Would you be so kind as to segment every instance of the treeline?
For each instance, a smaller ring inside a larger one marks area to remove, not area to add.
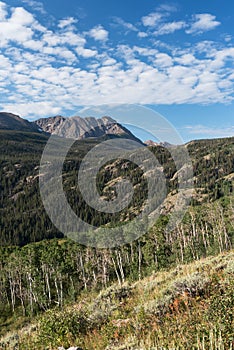
[[[227,197],[211,204],[206,204],[189,210],[184,219],[173,231],[168,231],[166,227],[169,218],[163,215],[155,226],[144,236],[132,243],[115,249],[97,249],[84,247],[66,239],[56,239],[27,245],[23,247],[2,247],[0,253],[0,306],[2,322],[15,312],[24,315],[32,315],[55,306],[63,307],[65,303],[75,301],[82,291],[105,288],[114,281],[118,281],[120,285],[127,280],[134,281],[162,269],[168,268],[179,263],[184,263],[231,249],[234,243],[234,224],[233,197]]]
[[[228,194],[233,193],[233,184],[234,162],[234,138],[229,138],[217,139],[193,141],[188,144],[187,148],[193,163],[195,182],[195,188],[202,193],[206,194],[208,200],[217,199]],[[232,173],[232,178],[227,176]]]

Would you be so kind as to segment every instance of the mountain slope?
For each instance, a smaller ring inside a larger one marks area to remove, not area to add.
[[[39,132],[39,130],[38,126],[22,118],[21,118],[17,115],[11,113],[1,112],[0,113],[0,129],[5,130],[10,130],[28,132]]]
[[[40,197],[38,179],[41,155],[48,139],[49,134],[8,131],[0,131],[0,209],[1,213],[0,220],[0,244],[5,245],[15,244],[23,245],[33,241],[38,241],[45,238],[61,237],[61,233],[54,227],[45,211]],[[141,171],[135,166],[124,160],[115,162],[102,168],[97,178],[97,184],[103,196],[111,196],[114,188],[115,180],[123,176],[128,178],[133,185],[135,190],[134,196],[130,206],[124,210],[114,215],[101,213],[88,206],[83,199],[79,190],[77,176],[80,163],[87,152],[98,143],[98,139],[90,138],[76,141],[64,164],[64,187],[69,203],[75,212],[83,219],[98,226],[108,223],[116,224],[120,221],[126,220],[129,216],[133,217],[144,201],[147,194],[147,185]],[[194,183],[196,191],[194,195],[193,204],[201,204],[201,202],[210,202],[214,200],[233,193],[233,177],[234,170],[233,155],[234,138],[220,140],[198,141],[190,144],[188,148],[194,169]],[[172,207],[176,198],[177,172],[169,150],[160,146],[150,148],[163,166],[168,188],[168,201],[166,205],[166,212]]]
[[[54,116],[56,117],[42,118],[36,121],[35,120],[35,124],[40,127],[43,131],[60,136],[67,138],[82,139],[93,137],[96,138],[101,137],[107,135],[113,135],[127,138],[132,139],[139,142],[139,141],[129,130],[118,123],[113,119],[109,117],[104,117],[97,119],[90,117],[82,118],[78,116],[67,118],[60,116]]]
[[[9,334],[0,341],[0,345],[8,345],[9,349],[20,344],[20,349],[66,349],[70,346],[84,350],[154,350],[164,349],[199,350],[208,349],[212,350],[223,349],[229,350],[233,349],[234,339],[233,329],[234,325],[234,296],[233,292],[234,262],[234,252],[231,251],[184,265],[179,265],[175,268],[165,271],[160,271],[148,277],[133,283],[126,282],[121,285],[113,284],[99,292],[83,293],[75,303],[66,306],[60,310],[56,308],[33,320],[33,324],[27,326],[15,333]]]

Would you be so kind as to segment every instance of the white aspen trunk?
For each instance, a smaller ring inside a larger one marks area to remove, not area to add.
[[[87,284],[85,272],[83,261],[82,256],[82,252],[80,255],[80,263],[83,277],[84,287],[86,291],[87,289]]]
[[[120,273],[122,281],[123,284],[125,282],[125,278],[123,269],[122,260],[120,252],[118,252],[117,255],[117,260]]]
[[[138,278],[140,281],[141,277],[141,266],[142,256],[140,242],[138,242]]]
[[[115,261],[116,260],[112,257],[111,257],[113,264],[114,268],[118,281],[118,282],[121,287],[121,281],[117,268]]]

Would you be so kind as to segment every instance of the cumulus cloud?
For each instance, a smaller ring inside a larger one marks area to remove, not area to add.
[[[168,67],[173,65],[173,58],[167,54],[165,53],[157,53],[155,57],[154,64],[157,67]]]
[[[3,46],[7,45],[9,41],[13,41],[22,44],[26,41],[31,39],[33,35],[33,31],[32,31],[31,27],[34,21],[33,15],[21,7],[12,9],[12,13],[10,18],[3,18],[0,22],[0,45]]]
[[[198,14],[194,15],[193,22],[190,27],[190,28],[185,31],[189,34],[198,34],[202,33],[206,31],[212,30],[214,29],[221,24],[220,22],[216,20],[216,16],[206,13],[202,13],[204,14]]]
[[[43,47],[42,50],[43,53],[56,56],[56,57],[60,57],[66,59],[68,61],[70,60],[72,62],[76,60],[77,59],[75,55],[71,50],[62,48],[60,47]]]
[[[98,41],[106,41],[108,38],[108,31],[104,29],[101,25],[99,25],[95,27],[89,31],[89,36],[93,38]]]
[[[182,65],[195,65],[195,64],[197,61],[193,54],[191,53],[185,53],[187,54],[183,54],[180,56],[175,58],[175,61]]]
[[[96,56],[98,52],[95,50],[88,49],[83,47],[78,47],[74,50],[78,53],[77,54],[85,58],[88,58]]]
[[[80,34],[76,33],[68,28],[69,29],[61,33],[55,33],[51,31],[48,30],[43,36],[42,40],[48,44],[50,46],[64,45],[75,46],[84,46],[86,42],[86,39]]]

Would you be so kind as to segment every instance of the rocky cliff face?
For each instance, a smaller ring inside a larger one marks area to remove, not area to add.
[[[139,141],[129,130],[118,123],[113,119],[109,117],[103,117],[98,119],[91,117],[82,118],[78,116],[67,118],[60,116],[54,116],[56,117],[44,118],[35,121],[36,125],[46,132],[52,134],[67,138],[82,139],[93,137],[99,137],[109,135],[121,136]]]

